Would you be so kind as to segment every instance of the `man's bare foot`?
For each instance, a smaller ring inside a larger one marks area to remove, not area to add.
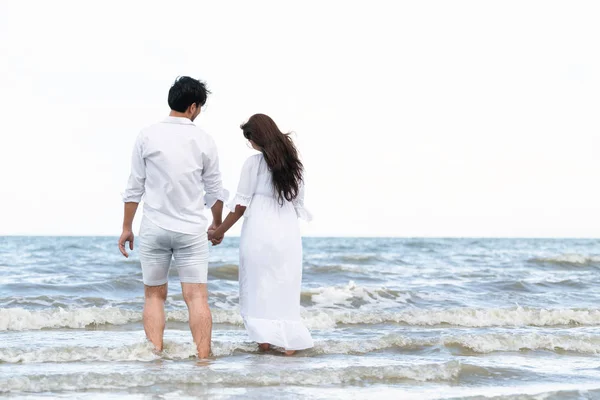
[[[294,355],[296,351],[294,350],[288,350],[283,353],[287,356],[289,356]]]
[[[268,343],[260,343],[259,345],[259,349],[262,351],[269,351],[270,349],[270,344]]]
[[[163,355],[163,350],[161,349],[159,349],[155,347],[152,350],[152,352],[154,355],[159,356],[159,357]]]

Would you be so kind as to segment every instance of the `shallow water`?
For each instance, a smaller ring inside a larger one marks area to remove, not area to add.
[[[209,275],[210,301],[214,318],[213,359],[200,362],[195,356],[176,271],[171,271],[164,353],[157,356],[145,340],[141,319],[143,287],[136,251],[128,261],[119,255],[114,237],[0,237],[0,394],[12,398],[191,398],[203,395],[218,398],[393,398],[436,399],[444,398],[553,399],[600,398],[600,256],[598,240],[442,239],[374,239],[308,238],[304,240],[303,316],[316,341],[316,347],[287,358],[275,352],[260,355],[255,344],[248,341],[237,308],[237,239],[229,238],[222,246],[211,248]]]

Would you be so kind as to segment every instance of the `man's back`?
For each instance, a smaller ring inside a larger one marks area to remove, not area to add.
[[[204,358],[210,355],[212,319],[208,302],[207,278],[208,272],[208,255],[207,220],[203,214],[204,204],[211,209],[214,227],[222,225],[222,208],[228,194],[222,188],[216,147],[212,138],[193,124],[206,102],[209,91],[203,82],[189,77],[179,77],[170,88],[168,98],[170,117],[141,131],[137,138],[132,155],[131,172],[126,190],[123,195],[124,206],[123,229],[118,244],[120,252],[127,258],[126,242],[130,250],[134,249],[133,221],[140,201],[145,198],[144,217],[141,224],[139,247],[145,300],[143,317],[145,334],[158,351],[162,351],[165,326],[164,304],[168,292],[169,270],[172,266],[178,270],[184,300],[189,308],[189,324],[199,357]]]
[[[205,201],[210,208],[221,194],[222,189],[218,163],[217,149],[212,137],[196,126],[188,118],[168,117],[163,121],[141,131],[136,141],[132,157],[132,171],[123,201],[139,201],[144,193],[144,215],[157,226],[174,232],[195,233],[207,231],[207,220],[203,213]],[[206,196],[202,198],[205,190]]]

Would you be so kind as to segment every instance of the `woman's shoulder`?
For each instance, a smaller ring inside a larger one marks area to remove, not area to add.
[[[244,164],[244,167],[249,167],[256,166],[260,164],[264,157],[263,157],[262,153],[257,153],[247,158]]]
[[[246,159],[242,167],[242,169],[243,173],[250,174],[259,174],[261,169],[261,166],[263,158],[262,154],[259,153],[251,156]]]

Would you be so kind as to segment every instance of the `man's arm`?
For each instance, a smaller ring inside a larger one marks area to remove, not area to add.
[[[145,192],[145,182],[146,176],[145,163],[142,154],[142,143],[140,134],[137,139],[132,154],[131,171],[126,190],[123,194],[124,210],[123,227],[121,236],[118,243],[120,252],[127,258],[128,254],[125,248],[125,243],[129,242],[130,251],[134,249],[134,235],[132,229],[132,224],[139,204]]]
[[[211,207],[212,217],[213,215],[213,220],[212,224],[208,228],[209,235],[220,226],[221,226],[222,222],[223,203],[220,199]],[[220,239],[215,239],[211,240],[213,246],[218,245],[222,242],[223,238],[222,236]]]
[[[213,221],[208,230],[215,230],[222,222],[222,218],[223,202],[227,199],[228,195],[227,191],[223,189],[221,175],[219,167],[219,162],[217,149],[211,137],[210,139],[210,149],[204,156],[203,178],[205,193],[205,205],[211,209]]]
[[[222,223],[223,205],[224,205],[222,200],[219,200],[215,202],[215,204],[211,207],[211,211],[213,218],[213,222],[210,228],[208,229],[215,229],[219,227]]]
[[[129,242],[130,251],[134,249],[134,235],[132,229],[132,225],[139,203],[133,202],[126,202],[124,205],[124,211],[123,228],[121,236],[118,243],[120,252],[126,257],[130,256],[129,255],[126,250],[125,245],[126,242]]]

